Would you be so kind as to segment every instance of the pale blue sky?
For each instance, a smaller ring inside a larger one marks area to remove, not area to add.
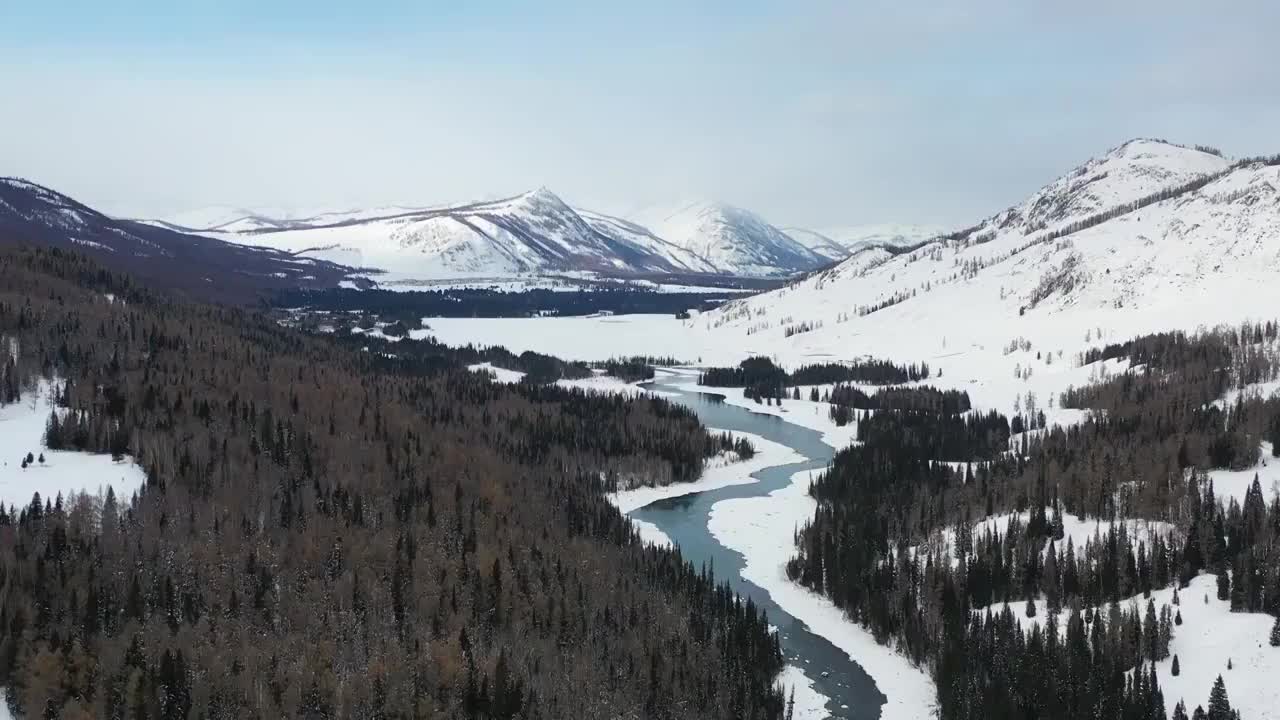
[[[1233,155],[1280,152],[1280,67],[1268,33],[1280,26],[1278,3],[1250,0],[1226,4],[1081,0],[1070,4],[984,0],[964,2],[516,2],[144,1],[0,0],[0,175],[23,175],[113,212],[158,215],[210,204],[301,207],[461,201],[547,185],[574,204],[615,212],[695,198],[719,199],[757,210],[777,224],[821,227],[887,221],[965,224],[1017,201],[1064,170],[1135,135],[1217,145]]]

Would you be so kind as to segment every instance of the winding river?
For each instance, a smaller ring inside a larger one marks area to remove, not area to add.
[[[723,396],[687,390],[673,383],[688,382],[688,377],[660,375],[645,386],[691,408],[707,427],[752,433],[793,449],[808,460],[764,468],[752,474],[757,483],[727,487],[659,501],[632,512],[632,516],[655,524],[679,546],[685,558],[697,565],[704,563],[713,566],[718,579],[727,579],[739,594],[749,597],[768,613],[771,624],[779,628],[782,648],[788,662],[802,669],[818,691],[829,699],[827,710],[831,718],[877,720],[885,698],[869,675],[848,655],[777,605],[765,590],[740,577],[744,563],[742,555],[722,545],[708,530],[708,519],[712,506],[725,499],[764,496],[789,484],[792,475],[805,470],[819,471],[827,466],[834,454],[834,448],[822,441],[820,432],[723,402]],[[778,543],[790,543],[790,537],[779,537]]]

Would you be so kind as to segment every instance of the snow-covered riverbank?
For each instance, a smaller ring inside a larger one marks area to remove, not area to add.
[[[823,402],[813,402],[806,399],[798,400],[787,399],[778,404],[759,403],[746,397],[742,388],[732,388],[698,385],[696,371],[680,371],[680,375],[689,379],[679,385],[683,390],[721,395],[725,402],[757,413],[776,416],[796,425],[818,431],[822,436],[823,441],[837,449],[845,447],[855,440],[856,424],[850,423],[840,427],[830,416],[831,404]],[[808,388],[806,387],[803,394],[807,398]]]
[[[881,710],[881,720],[920,720],[934,716],[936,692],[929,675],[891,648],[879,644],[869,632],[850,620],[827,598],[788,580],[783,566],[795,550],[790,539],[796,529],[812,518],[817,503],[807,494],[812,472],[806,471],[794,475],[791,484],[764,497],[742,498],[721,501],[713,507],[709,522],[711,534],[725,546],[742,554],[745,562],[742,572],[744,578],[767,591],[775,602],[794,617],[806,623],[812,631],[824,637],[864,668],[887,699]]]
[[[607,499],[624,513],[629,513],[657,501],[703,492],[729,486],[757,482],[750,475],[767,467],[801,461],[803,457],[793,449],[750,433],[736,432],[733,436],[748,439],[756,450],[752,458],[745,460],[736,460],[736,456],[719,456],[708,461],[701,476],[696,482],[675,484],[659,487],[641,487],[609,494]],[[632,519],[646,541],[665,546],[671,545],[671,541],[661,530],[651,523],[636,519]],[[718,433],[727,431],[709,428],[709,432]]]

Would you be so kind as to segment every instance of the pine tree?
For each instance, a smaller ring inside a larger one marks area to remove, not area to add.
[[[1180,700],[1175,706],[1172,718],[1172,720],[1188,720],[1185,704]]]
[[[1176,653],[1173,658],[1171,672],[1172,676],[1176,677],[1180,675],[1180,664],[1179,659]]]
[[[1208,720],[1232,720],[1233,714],[1223,679],[1220,674],[1215,681],[1209,697]]]
[[[1217,577],[1217,598],[1224,601],[1229,600],[1230,596],[1231,582],[1225,568],[1219,571]]]
[[[1174,623],[1180,627],[1183,623],[1183,621],[1180,610],[1176,612]]]
[[[1273,626],[1270,636],[1269,642],[1272,647],[1280,647],[1280,616],[1278,616]]]

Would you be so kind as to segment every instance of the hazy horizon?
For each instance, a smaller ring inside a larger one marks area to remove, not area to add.
[[[1258,1],[1221,7],[1147,2],[1040,8],[987,0],[942,8],[908,8],[893,4],[722,2],[619,8],[570,1],[528,8],[509,2],[484,7],[382,3],[376,7],[324,2],[165,4],[142,0],[116,8],[83,1],[8,8],[0,36],[0,73],[12,104],[0,137],[1,174],[27,177],[112,214],[158,217],[212,205],[334,209],[396,204],[421,206],[507,196],[545,185],[575,206],[626,216],[643,207],[708,199],[752,209],[777,225],[823,228],[893,222],[959,226],[1008,206],[1072,167],[1135,136],[1212,145],[1233,156],[1280,152],[1272,130],[1280,124],[1280,88],[1270,56],[1269,29],[1280,25],[1280,8]]]

